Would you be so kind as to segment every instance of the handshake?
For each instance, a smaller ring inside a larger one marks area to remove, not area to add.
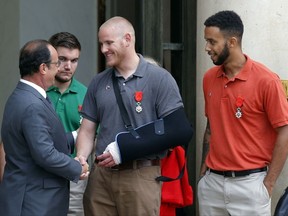
[[[90,172],[89,171],[89,166],[86,160],[83,156],[81,156],[73,158],[78,161],[79,161],[79,162],[82,166],[82,171],[80,176],[80,180],[84,180],[84,179],[88,178]]]

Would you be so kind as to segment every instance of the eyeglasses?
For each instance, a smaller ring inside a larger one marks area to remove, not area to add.
[[[55,64],[57,68],[58,67],[61,65],[61,61],[59,60],[56,62],[44,62],[47,64]]]

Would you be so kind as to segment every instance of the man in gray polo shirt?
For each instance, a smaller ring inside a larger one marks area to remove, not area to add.
[[[181,137],[187,137],[186,142],[190,140],[191,131],[190,123],[188,129],[179,127],[187,122],[183,109],[183,103],[176,83],[171,74],[162,68],[149,63],[139,54],[135,50],[135,34],[134,29],[130,22],[121,17],[113,17],[104,23],[100,28],[98,34],[102,52],[105,56],[108,69],[96,75],[90,84],[83,104],[82,111],[83,119],[77,139],[77,156],[85,161],[92,150],[95,131],[99,123],[101,126],[97,137],[96,154],[96,161],[92,169],[84,196],[84,207],[85,215],[152,215],[159,215],[161,196],[161,183],[154,179],[161,175],[159,159],[165,155],[165,150],[173,145],[182,144]],[[137,139],[127,132],[116,99],[113,86],[113,76],[115,76],[124,105],[127,110],[132,126],[141,136]],[[160,136],[157,131],[150,133],[151,123],[159,119],[163,119],[165,128]]]

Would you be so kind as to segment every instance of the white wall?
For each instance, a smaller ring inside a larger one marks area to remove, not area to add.
[[[233,10],[241,16],[244,25],[243,48],[244,53],[248,54],[251,58],[264,64],[279,75],[281,79],[288,79],[288,45],[287,41],[288,29],[288,18],[287,14],[288,8],[288,0],[240,0],[198,0],[197,4],[197,87],[197,132],[196,136],[197,142],[197,157],[198,169],[200,164],[200,160],[202,153],[202,140],[206,124],[206,120],[204,116],[204,104],[202,90],[202,81],[203,75],[207,69],[213,66],[213,65],[209,57],[205,52],[204,27],[204,22],[208,17],[221,10]],[[273,210],[282,192],[287,185],[288,187],[288,164],[287,164],[278,180],[273,194],[272,203],[272,208]]]

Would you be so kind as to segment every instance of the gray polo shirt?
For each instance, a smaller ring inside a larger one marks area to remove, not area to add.
[[[171,74],[164,69],[160,67],[147,62],[140,54],[140,62],[134,74],[125,80],[117,71],[115,71],[123,101],[128,113],[131,122],[134,128],[138,127],[156,120],[169,114],[183,105],[178,86]],[[118,106],[114,92],[112,78],[114,68],[109,68],[94,77],[89,86],[83,103],[82,112],[83,117],[88,119],[100,125],[100,129],[97,138],[96,155],[102,154],[108,144],[115,141],[115,136],[120,132],[126,131]],[[142,92],[142,97],[141,102],[142,112],[137,112],[136,108],[138,105],[135,99],[135,92]]]

